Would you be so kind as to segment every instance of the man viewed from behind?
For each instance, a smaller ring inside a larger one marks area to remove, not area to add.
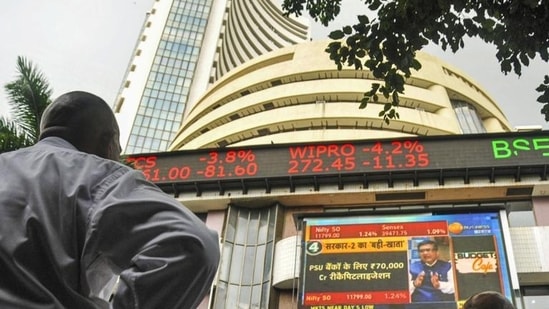
[[[463,309],[515,309],[515,306],[504,296],[498,292],[492,291],[486,291],[474,295],[469,298],[464,304]]]
[[[0,169],[2,180],[0,184],[0,308],[52,309],[119,308],[196,308],[209,289],[219,262],[219,248],[217,234],[206,227],[194,214],[146,180],[141,173],[117,162],[120,152],[118,125],[108,104],[93,94],[77,91],[62,95],[47,108],[42,118],[40,140],[36,145],[0,155]],[[119,275],[119,284],[111,304],[107,302],[113,282]]]

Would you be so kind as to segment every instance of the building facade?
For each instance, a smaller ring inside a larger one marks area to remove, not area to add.
[[[409,79],[398,110],[400,118],[387,124],[377,115],[383,108],[383,101],[378,104],[370,103],[364,111],[357,108],[364,94],[375,81],[368,70],[356,71],[352,67],[339,70],[324,51],[328,41],[313,41],[277,50],[261,57],[254,58],[230,72],[210,87],[190,110],[171,146],[170,150],[285,143],[290,142],[307,142],[405,136],[420,136],[511,131],[511,127],[499,107],[486,92],[458,69],[427,54],[419,53],[418,58],[423,67]]]
[[[235,67],[257,56],[281,47],[304,41],[308,38],[307,25],[291,18],[285,18],[278,7],[269,0],[248,1],[238,0],[157,0],[147,15],[141,35],[138,41],[114,110],[121,127],[121,143],[125,153],[165,151],[180,126],[186,109],[203,93],[207,86]]]
[[[373,297],[369,288],[344,295],[352,300],[332,302],[315,299],[324,295],[339,297],[332,289],[352,290],[355,285],[333,284],[324,289],[310,280],[310,273],[324,275],[318,268],[336,264],[329,261],[311,263],[310,244],[341,245],[334,234],[318,234],[328,241],[311,239],[310,222],[331,222],[330,228],[366,227],[388,223],[387,218],[404,215],[401,226],[425,222],[425,217],[489,214],[497,217],[502,231],[495,238],[503,248],[486,254],[499,255],[481,268],[491,273],[504,272],[502,290],[516,301],[518,308],[535,309],[547,307],[547,299],[534,294],[548,295],[549,264],[545,258],[549,252],[549,192],[546,157],[549,140],[547,132],[514,133],[502,111],[486,91],[458,69],[427,54],[418,54],[423,69],[409,79],[398,111],[401,117],[386,124],[378,115],[384,104],[371,104],[364,110],[357,109],[362,96],[375,81],[368,71],[338,70],[323,51],[328,42],[308,42],[307,26],[299,21],[282,17],[279,8],[269,0],[211,0],[205,1],[157,0],[149,13],[115,107],[125,153],[146,176],[199,215],[221,235],[222,260],[211,295],[200,308],[320,308],[354,306],[349,308],[414,308],[401,288],[397,293],[386,287],[381,305],[374,307],[364,298]],[[449,238],[455,253],[458,247],[449,226],[424,231]],[[343,263],[352,262],[352,257],[371,256],[369,251],[339,251]],[[407,241],[406,260],[417,253]],[[371,231],[359,231],[361,238],[378,237]],[[479,224],[478,233],[489,232]]]
[[[340,229],[349,218],[381,223],[388,217],[403,216],[482,215],[485,211],[497,217],[503,229],[498,239],[503,249],[489,254],[502,257],[492,262],[508,275],[501,280],[506,294],[515,299],[518,308],[536,309],[547,304],[549,264],[544,257],[548,252],[549,197],[546,152],[549,142],[548,132],[514,133],[500,108],[482,88],[458,69],[427,54],[418,54],[423,68],[408,81],[398,109],[401,118],[387,124],[377,115],[383,104],[371,104],[364,110],[358,110],[358,103],[373,81],[367,71],[337,70],[322,51],[328,42],[310,42],[280,49],[253,59],[231,70],[209,87],[188,112],[187,116],[170,147],[171,153],[135,155],[136,167],[140,168],[168,194],[172,194],[183,204],[204,217],[209,226],[220,231],[222,246],[222,261],[207,308],[341,308],[360,304],[364,308],[415,308],[403,291],[389,295],[401,299],[371,307],[368,301],[315,302],[315,294],[306,299],[304,293],[316,285],[305,283],[303,266],[319,267],[334,263],[308,265],[302,254],[308,235],[303,223],[326,217]],[[461,284],[461,297],[451,305],[457,308],[469,292]],[[453,240],[452,251],[457,249],[448,227],[435,230]],[[351,297],[374,297],[363,291]],[[318,295],[336,295],[328,288]],[[488,144],[489,148],[477,148],[476,144]],[[409,257],[415,254],[408,243]],[[488,233],[481,228],[473,233]],[[156,162],[144,166],[138,162]],[[432,308],[421,303],[420,308]]]

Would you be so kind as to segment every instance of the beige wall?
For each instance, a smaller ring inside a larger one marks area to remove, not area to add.
[[[172,145],[170,150],[281,143],[303,140],[310,142],[330,140],[363,138],[371,133],[392,136],[462,134],[449,100],[461,100],[473,105],[482,119],[488,132],[501,132],[510,131],[510,126],[500,109],[484,90],[459,70],[428,54],[418,53],[418,59],[422,64],[422,69],[411,77],[401,98],[401,105],[397,110],[401,119],[392,120],[388,125],[378,115],[384,104],[370,103],[366,109],[359,109],[358,105],[363,95],[374,81],[368,71],[345,67],[339,72],[324,51],[328,41],[314,41],[281,49],[253,59],[234,69],[210,87],[189,113]]]

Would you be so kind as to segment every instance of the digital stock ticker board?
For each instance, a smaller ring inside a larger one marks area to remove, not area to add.
[[[459,168],[479,168],[530,165],[546,165],[549,159],[549,132],[542,131],[533,133],[518,133],[448,136],[400,138],[396,139],[368,140],[326,143],[273,145],[242,148],[225,148],[132,155],[125,158],[127,162],[143,172],[147,179],[156,183],[193,182],[231,179],[252,178],[315,176],[385,172],[436,170]]]

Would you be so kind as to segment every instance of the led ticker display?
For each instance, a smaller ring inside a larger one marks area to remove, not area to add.
[[[369,173],[395,171],[440,169],[514,166],[526,164],[531,165],[546,165],[549,159],[549,132],[537,132],[533,134],[522,134],[516,133],[434,137],[426,138],[406,138],[387,140],[371,140],[301,145],[274,145],[239,149],[228,148],[153,154],[131,155],[125,160],[144,172],[147,179],[158,183],[231,179],[261,177],[276,177],[326,175],[333,175],[345,173]]]
[[[300,296],[300,309],[350,308],[357,309],[409,309],[416,308],[457,309],[474,293],[486,290],[500,291],[511,299],[512,291],[500,220],[497,212],[484,213],[440,215],[430,214],[366,217],[322,218],[303,218],[304,231]]]

